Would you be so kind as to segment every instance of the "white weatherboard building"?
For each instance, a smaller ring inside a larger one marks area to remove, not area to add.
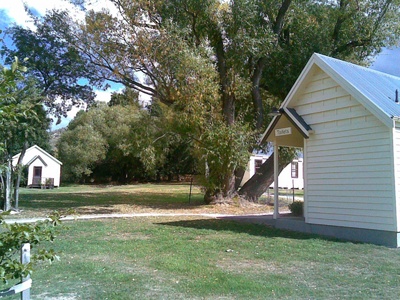
[[[375,243],[396,247],[400,246],[400,110],[398,91],[400,87],[400,78],[314,53],[279,109],[279,113],[273,120],[264,134],[263,141],[269,141],[274,143],[275,150],[280,146],[302,147],[304,159],[304,226],[292,229],[334,236],[341,238]],[[278,205],[273,215],[279,225],[279,216]],[[279,158],[275,154],[275,162]],[[275,203],[279,201],[276,196]]]
[[[27,149],[22,161],[22,165],[28,166],[28,170],[27,187],[59,187],[60,185],[61,167],[62,163],[54,157],[38,146],[35,145]],[[12,161],[14,166],[17,164],[20,154],[16,154],[18,155],[13,156]]]

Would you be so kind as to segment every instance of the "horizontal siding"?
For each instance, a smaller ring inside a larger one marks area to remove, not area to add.
[[[351,189],[355,186],[363,186],[367,182],[371,182],[371,185],[376,189],[383,190],[388,187],[389,187],[391,191],[391,176],[379,177],[371,176],[366,178],[364,177],[353,176],[352,178],[335,178],[331,179],[315,178],[310,178],[309,176],[308,182],[309,184],[322,185],[329,187],[333,186],[336,188],[339,184],[343,188],[351,188]]]
[[[335,179],[351,179],[355,177],[348,171],[353,171],[348,167],[344,170],[343,169],[332,171],[326,172],[323,170],[313,170],[313,173],[309,172],[309,173],[311,177],[309,178],[316,178],[328,180]],[[370,166],[372,167],[366,172],[358,172],[356,179],[357,178],[365,179],[382,178],[390,178],[387,171],[378,171],[374,170],[374,166]],[[348,172],[343,172],[343,171],[347,171]]]
[[[328,127],[318,129],[313,136],[313,141],[319,139],[319,138],[327,140],[335,138],[335,139],[343,137],[352,138],[350,139],[356,138],[361,135],[365,135],[378,134],[382,135],[383,139],[389,138],[390,134],[386,129],[380,126],[382,124],[373,124],[373,126],[367,126],[364,121],[363,123],[355,125],[349,126],[342,126],[339,130],[339,132],[337,128],[326,128]]]
[[[316,204],[316,206],[331,202],[337,205],[346,205],[350,204],[354,205],[354,209],[363,207],[363,205],[375,205],[382,209],[389,206],[394,206],[389,203],[385,202],[386,196],[381,194],[379,194],[373,197],[370,197],[370,193],[366,192],[362,192],[354,191],[356,192],[351,192],[336,191],[336,194],[332,191],[326,192],[318,191],[314,191],[308,196],[307,200],[311,200],[306,204],[311,206]],[[363,195],[365,197],[359,197]]]
[[[342,119],[347,120],[354,117],[365,117],[369,115],[368,111],[362,109],[357,111],[352,111],[346,110],[342,112],[340,116],[337,115],[338,111],[333,111],[327,112],[324,114],[320,114],[316,113],[309,116],[302,115],[305,120],[307,119],[309,123],[310,124],[323,123],[327,126],[329,122],[336,122],[330,125],[337,125],[337,122]]]
[[[364,131],[355,129],[351,134],[345,134],[348,132],[344,132],[330,133],[326,133],[322,135],[317,134],[311,138],[309,142],[310,146],[331,145],[336,144],[340,144],[340,145],[349,143],[364,142],[366,141],[371,143],[372,145],[377,146],[383,144],[390,144],[390,133],[386,131],[381,131],[377,129],[372,129],[368,134]]]
[[[400,124],[396,124],[396,128],[394,131],[394,153],[395,159],[394,164],[395,172],[396,192],[395,190],[396,199],[395,203],[396,207],[396,215],[397,227],[397,231],[400,231],[400,127],[399,129]]]
[[[314,132],[307,141],[306,145],[305,158],[307,163],[306,202],[306,219],[308,223],[385,230],[394,230],[396,226],[393,212],[395,208],[393,203],[393,162],[391,136],[390,130],[376,118],[364,107],[333,80],[321,71],[316,73],[301,93],[297,97],[293,107],[311,127]],[[400,147],[400,137],[398,141]]]
[[[377,215],[386,216],[387,213],[393,211],[393,207],[392,205],[388,205],[370,204],[370,208],[368,209],[359,209],[359,207],[357,203],[350,203],[346,202],[342,203],[332,202],[327,202],[322,204],[317,207],[309,206],[309,210],[319,211],[323,213],[327,210],[325,209],[330,209],[333,211],[336,209],[342,213],[347,213],[347,212],[352,210],[357,209],[359,214],[361,215],[368,216],[373,216]],[[336,207],[340,205],[340,209]]]
[[[312,216],[308,218],[308,223],[314,224],[334,226],[360,228],[377,230],[392,231],[393,229],[385,224],[386,222],[386,218],[370,218],[362,217],[347,215],[347,216],[327,214],[312,214]]]
[[[326,197],[333,193],[336,197],[341,194],[343,195],[343,192],[350,193],[355,197],[359,194],[361,198],[362,197],[370,197],[375,198],[375,194],[378,194],[382,197],[388,197],[392,195],[391,190],[392,192],[392,185],[388,183],[389,184],[383,185],[374,185],[369,182],[365,181],[363,185],[359,185],[348,183],[348,181],[344,179],[341,183],[331,184],[327,180],[324,184],[318,183],[314,185],[307,183],[307,187],[309,188],[309,192],[319,191],[321,195],[324,190]],[[355,193],[359,191],[360,193]]]
[[[324,168],[323,172],[332,171],[341,171],[343,174],[345,170],[339,169],[341,170],[336,170],[336,168],[349,167],[355,167],[358,173],[364,170],[366,164],[374,166],[380,166],[381,170],[383,169],[384,171],[391,172],[390,168],[391,166],[389,158],[381,157],[383,158],[365,160],[367,159],[360,159],[353,155],[353,160],[349,154],[348,159],[349,160],[345,160],[345,156],[341,157],[326,157],[325,161],[319,160],[321,161],[314,162],[312,161],[308,162],[308,168],[313,169]],[[355,172],[347,169],[347,171],[352,174],[355,174]]]
[[[312,157],[324,157],[326,160],[326,157],[341,155],[346,155],[355,154],[364,156],[367,158],[372,155],[378,155],[376,154],[382,155],[387,149],[388,144],[382,145],[380,144],[373,147],[367,147],[363,149],[363,153],[360,153],[360,149],[356,146],[358,145],[353,143],[352,145],[347,145],[350,147],[344,148],[342,147],[338,149],[329,149],[324,151],[324,152],[316,150],[315,149],[312,153]]]
[[[326,145],[316,145],[311,149],[309,150],[314,151],[325,151],[325,149],[330,150],[352,149],[355,148],[360,149],[360,154],[362,150],[364,152],[363,148],[372,147],[385,146],[386,148],[386,152],[390,144],[390,141],[386,140],[382,140],[377,137],[377,139],[373,139],[361,141],[359,141],[356,143],[352,143],[351,139],[345,142],[339,143],[334,143],[334,141],[330,140],[326,141]],[[311,139],[310,137],[310,141],[311,143]],[[321,143],[323,143],[322,140]]]
[[[331,214],[347,216],[352,216],[352,218],[365,217],[363,218],[368,217],[374,218],[375,217],[382,218],[386,218],[388,213],[390,213],[393,211],[391,209],[387,210],[383,210],[379,208],[375,211],[371,209],[361,209],[357,206],[357,214],[352,213],[354,210],[354,208],[330,207],[319,207],[309,206],[308,209],[310,213],[321,214],[325,214],[328,209]]]

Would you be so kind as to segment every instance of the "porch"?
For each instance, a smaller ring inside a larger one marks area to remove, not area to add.
[[[48,177],[34,176],[32,180],[32,184],[27,187],[32,188],[36,188],[49,189],[53,189],[54,187],[54,178]]]

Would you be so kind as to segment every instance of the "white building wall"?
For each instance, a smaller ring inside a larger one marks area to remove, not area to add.
[[[396,212],[397,230],[399,233],[400,229],[400,124],[396,124],[396,128],[395,128],[393,133],[394,137],[393,136],[394,160],[394,167],[395,185],[396,189],[395,190],[395,201],[396,209],[395,214]]]
[[[303,170],[303,159],[297,159],[293,161],[298,163],[298,177],[296,178],[292,178],[291,169],[291,164],[290,164],[283,169],[278,178],[278,184],[279,188],[288,189],[293,189],[291,188],[300,189],[304,189]],[[271,188],[275,187],[273,182],[270,187]]]
[[[290,104],[305,121],[310,125],[314,132],[306,142],[304,159],[307,163],[306,196],[305,201],[306,223],[396,231],[397,224],[393,213],[395,209],[393,201],[394,192],[392,147],[390,130],[354,99],[333,80],[317,67],[317,71],[302,93]]]

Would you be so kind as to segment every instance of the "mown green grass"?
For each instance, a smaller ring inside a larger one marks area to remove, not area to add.
[[[239,223],[225,220],[173,217],[113,219],[90,221],[76,221],[65,223],[70,229],[62,228],[53,246],[62,259],[52,265],[41,264],[33,275],[32,299],[56,299],[60,300],[83,299],[396,299],[400,298],[400,250],[365,244],[357,244],[332,240],[291,232],[277,230],[261,225]],[[21,215],[64,209],[88,207],[109,207],[116,204],[129,204],[158,209],[202,206],[202,195],[197,188],[194,192],[194,202],[189,204],[188,197],[189,186],[169,185],[136,185],[115,187],[81,186],[64,187],[54,190],[23,190],[21,204],[24,211]],[[17,295],[6,299],[20,299]]]
[[[239,223],[232,221],[210,219],[153,217],[88,221],[75,221],[67,224],[69,229],[62,229],[53,246],[60,254],[61,260],[51,265],[43,265],[33,275],[32,299],[400,299],[400,254],[398,250],[366,244],[357,244],[326,239],[314,236],[277,230],[261,225]]]

